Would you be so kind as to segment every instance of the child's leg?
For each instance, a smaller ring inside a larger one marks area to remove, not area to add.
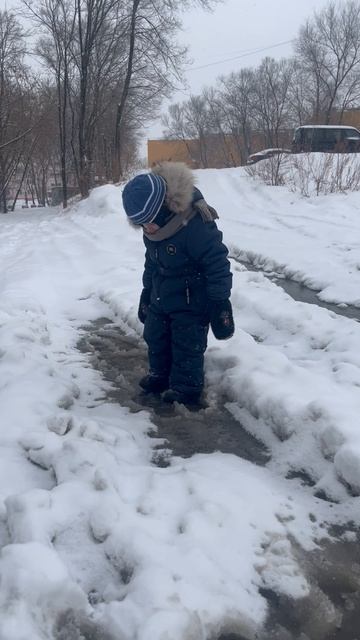
[[[171,331],[172,363],[170,377],[170,385],[171,389],[190,395],[200,395],[204,384],[204,355],[207,345],[207,341],[208,325],[204,325],[203,318],[190,314],[184,316],[179,314],[179,316],[172,315]]]
[[[144,339],[148,347],[148,357],[150,374],[164,378],[168,378],[171,366],[171,344],[170,321],[169,316],[160,312],[155,312],[150,308],[147,314],[144,327]]]

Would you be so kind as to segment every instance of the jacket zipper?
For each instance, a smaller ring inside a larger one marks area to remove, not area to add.
[[[190,292],[188,280],[185,280],[186,290],[186,302],[189,306],[190,302]]]
[[[160,285],[158,282],[158,287],[156,291],[156,299],[159,303],[160,299]],[[159,261],[158,250],[159,249],[155,248],[155,259],[157,263],[158,265],[159,263]]]

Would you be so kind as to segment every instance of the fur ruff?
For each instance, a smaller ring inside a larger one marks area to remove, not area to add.
[[[165,203],[170,210],[175,213],[180,214],[184,213],[188,211],[192,202],[194,185],[194,177],[192,172],[185,163],[179,162],[163,162],[153,168],[152,172],[162,177],[166,181],[167,189],[165,199]]]

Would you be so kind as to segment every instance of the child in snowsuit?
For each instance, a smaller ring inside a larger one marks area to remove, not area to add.
[[[216,339],[229,339],[235,331],[230,300],[232,277],[227,257],[228,251],[222,241],[222,234],[218,229],[214,220],[218,217],[216,211],[206,203],[200,191],[195,187],[191,170],[184,163],[166,162],[154,167],[150,173],[140,174],[127,183],[122,194],[124,208],[130,222],[143,227],[143,238],[146,249],[142,291],[137,315],[144,326],[144,338],[148,347],[149,373],[138,383],[145,392],[163,393],[163,400],[167,402],[196,403],[199,399],[204,385],[204,353],[206,349],[209,322]]]

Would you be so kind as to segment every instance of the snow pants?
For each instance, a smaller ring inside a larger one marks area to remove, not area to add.
[[[177,312],[166,314],[161,311],[155,311],[150,307],[145,321],[144,332],[144,339],[148,347],[148,355],[150,372],[165,377],[169,377],[170,388],[183,393],[201,393],[204,383],[204,355],[207,345],[208,324],[204,324],[204,317],[190,312]]]

